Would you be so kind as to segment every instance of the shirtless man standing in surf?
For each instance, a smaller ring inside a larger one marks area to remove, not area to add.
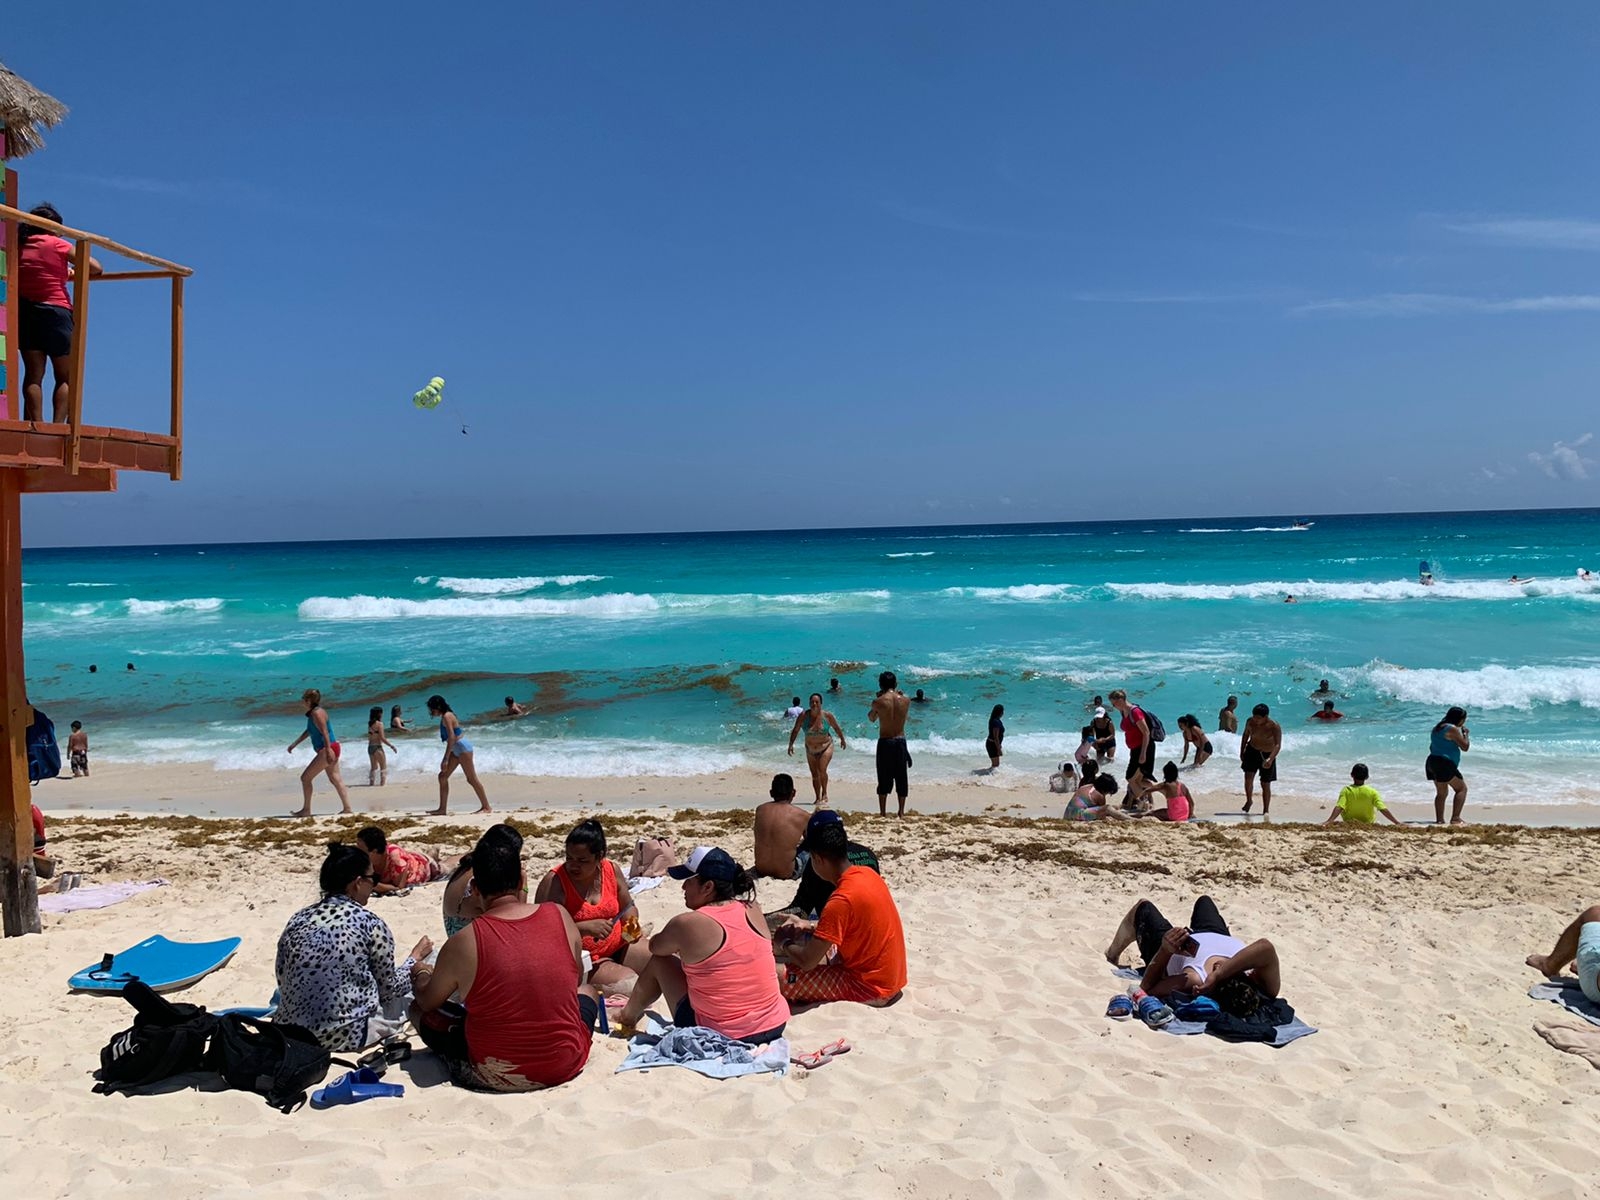
[[[1271,720],[1269,706],[1257,703],[1246,723],[1241,738],[1241,767],[1244,773],[1245,799],[1243,813],[1249,813],[1253,803],[1252,788],[1258,772],[1261,784],[1262,816],[1268,815],[1270,809],[1271,787],[1277,776],[1277,760],[1282,744],[1282,729],[1278,722]]]
[[[903,816],[909,787],[907,770],[912,763],[904,733],[910,701],[898,688],[896,675],[891,671],[883,671],[879,677],[880,690],[869,709],[868,720],[879,725],[879,734],[876,749],[877,793],[881,815],[886,815],[888,794],[892,787],[898,800],[898,815]]]

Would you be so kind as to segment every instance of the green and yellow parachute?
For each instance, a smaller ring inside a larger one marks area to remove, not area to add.
[[[441,403],[445,380],[441,377],[433,377],[426,387],[416,392],[413,397],[413,404],[419,409],[433,409]]]

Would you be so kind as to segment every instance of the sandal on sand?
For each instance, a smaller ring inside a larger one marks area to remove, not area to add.
[[[1131,1018],[1134,1012],[1134,1002],[1128,995],[1119,993],[1109,1001],[1105,1015],[1111,1019],[1124,1020]]]
[[[826,1064],[836,1057],[849,1052],[854,1047],[845,1039],[841,1038],[813,1053],[802,1054],[791,1058],[792,1063],[814,1070]]]
[[[1155,996],[1145,994],[1136,999],[1137,1013],[1141,1020],[1153,1029],[1158,1029],[1170,1023],[1174,1018],[1174,1014],[1170,1007]]]
[[[311,1107],[320,1109],[343,1104],[351,1104],[377,1097],[393,1097],[404,1096],[404,1085],[383,1083],[376,1072],[370,1068],[362,1068],[343,1074],[332,1084],[316,1090],[311,1097]]]

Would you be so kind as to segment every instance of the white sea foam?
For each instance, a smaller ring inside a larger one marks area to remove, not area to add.
[[[1518,600],[1540,597],[1572,597],[1600,600],[1600,584],[1573,579],[1539,580],[1523,584],[1486,580],[1442,581],[1427,587],[1413,580],[1319,582],[1314,580],[1288,581],[1259,581],[1235,584],[1178,584],[1159,582],[1131,583],[1107,583],[1105,587],[1119,597],[1155,600],[1204,600],[1279,599],[1288,594],[1306,600],[1355,601],[1387,601],[1455,599],[1478,600]]]
[[[1029,583],[1004,587],[950,587],[943,589],[943,594],[955,597],[968,597],[986,600],[1019,601],[1036,601],[1066,598],[1078,590],[1074,585],[1063,583]]]
[[[432,580],[428,577],[418,577],[417,583],[432,582],[436,588],[464,595],[505,595],[530,591],[553,584],[563,587],[569,587],[581,583],[602,581],[608,576],[588,574],[568,574],[570,575],[477,578],[471,577],[440,577]]]
[[[1469,710],[1506,709],[1528,710],[1537,705],[1573,705],[1600,710],[1600,667],[1537,665],[1514,667],[1491,665],[1472,670],[1412,669],[1377,662],[1365,671],[1372,686],[1379,692],[1403,701],[1436,705],[1441,711],[1451,705],[1461,705]]]
[[[610,617],[624,617],[646,615],[659,611],[663,605],[650,594],[617,593],[561,600],[532,598],[508,599],[456,597],[422,600],[364,595],[341,597],[318,596],[305,599],[297,608],[301,620],[340,620],[373,621],[420,618]]]
[[[101,611],[99,605],[92,603],[79,603],[75,604],[43,604],[38,607],[45,615],[78,619],[88,618],[100,615]]]
[[[115,584],[103,582],[70,582],[65,586],[77,588],[107,588],[116,586]]]
[[[933,551],[919,551],[915,552],[901,552],[887,553],[885,557],[893,559],[916,557],[927,557],[932,556],[937,552]]]
[[[128,599],[122,602],[128,614],[134,617],[159,616],[180,613],[207,613],[220,611],[227,602],[220,597],[148,601],[136,599]]]
[[[1305,532],[1309,526],[1292,526],[1260,527],[1200,527],[1185,529],[1179,532],[1195,534],[1259,533],[1264,532],[1280,533],[1285,532]]]

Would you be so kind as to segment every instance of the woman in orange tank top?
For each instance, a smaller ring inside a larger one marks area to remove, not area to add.
[[[566,838],[564,862],[544,877],[536,892],[534,901],[562,903],[577,925],[584,949],[594,963],[588,980],[596,986],[627,989],[650,961],[649,939],[642,938],[627,940],[625,918],[638,915],[625,878],[606,857],[606,838],[600,821],[591,818],[580,823]]]

